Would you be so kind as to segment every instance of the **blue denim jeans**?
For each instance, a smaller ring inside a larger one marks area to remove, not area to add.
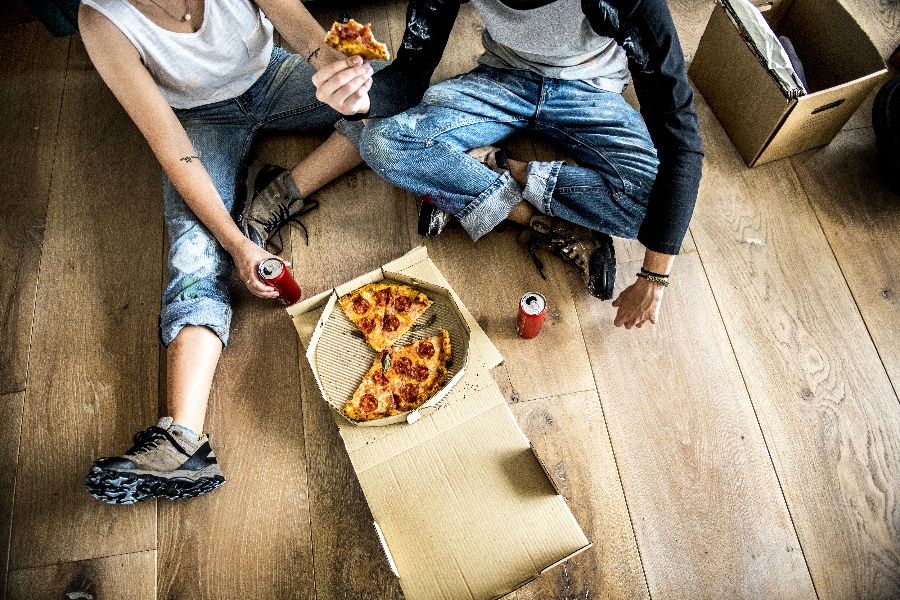
[[[357,144],[363,123],[339,121],[341,115],[315,98],[315,88],[311,81],[314,70],[302,57],[290,54],[280,47],[275,47],[268,68],[247,92],[235,98],[189,109],[175,109],[176,114],[193,145],[195,153],[202,161],[226,207],[232,213],[239,209],[235,202],[239,174],[244,165],[255,135],[260,131],[317,132],[327,133],[335,127]],[[161,341],[167,346],[185,325],[207,326],[227,345],[231,316],[228,287],[233,269],[232,259],[186,204],[163,172],[164,211],[170,245],[168,260],[169,280],[163,296],[160,324]]]
[[[525,70],[511,70],[480,66],[470,72],[430,87],[419,105],[393,117],[369,120],[359,144],[363,159],[384,178],[455,216],[475,241],[499,224],[522,199],[528,201],[537,211],[619,237],[635,238],[646,213],[647,199],[656,176],[658,162],[655,149],[642,118],[619,94],[603,91],[582,82],[546,78]],[[468,149],[496,143],[523,129],[538,133],[568,152],[577,166],[557,161],[531,161],[528,165],[528,180],[524,189],[506,173],[499,175],[465,154]]]

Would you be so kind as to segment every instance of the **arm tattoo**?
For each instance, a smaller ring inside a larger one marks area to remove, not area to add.
[[[320,46],[310,53],[306,60],[307,62],[311,62],[312,59],[317,57],[321,49]]]
[[[186,163],[190,163],[195,159],[199,161],[200,160],[198,156],[194,155],[190,156],[186,156],[179,159],[179,160],[184,162]]]

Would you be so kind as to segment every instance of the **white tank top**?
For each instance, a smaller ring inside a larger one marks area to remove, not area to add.
[[[204,17],[200,29],[193,33],[172,32],[159,27],[126,0],[83,0],[84,4],[97,10],[115,24],[137,49],[145,66],[157,84],[164,98],[174,108],[189,108],[233,98],[245,92],[266,70],[273,48],[273,26],[250,0],[205,0],[204,5]]]

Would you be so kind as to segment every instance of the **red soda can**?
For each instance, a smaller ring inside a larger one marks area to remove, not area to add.
[[[279,292],[279,300],[282,304],[289,306],[295,304],[301,297],[301,290],[283,262],[277,258],[268,258],[259,264],[258,271],[260,278]]]
[[[531,339],[536,337],[540,332],[546,313],[547,304],[546,300],[542,294],[535,292],[528,292],[520,298],[517,322],[517,331],[519,336],[526,339]]]

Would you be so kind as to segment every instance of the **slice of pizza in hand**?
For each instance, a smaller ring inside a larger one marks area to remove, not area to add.
[[[368,60],[390,60],[390,55],[385,45],[375,40],[371,31],[370,24],[363,25],[351,19],[346,23],[334,22],[325,40],[328,45],[349,56],[359,55]]]

